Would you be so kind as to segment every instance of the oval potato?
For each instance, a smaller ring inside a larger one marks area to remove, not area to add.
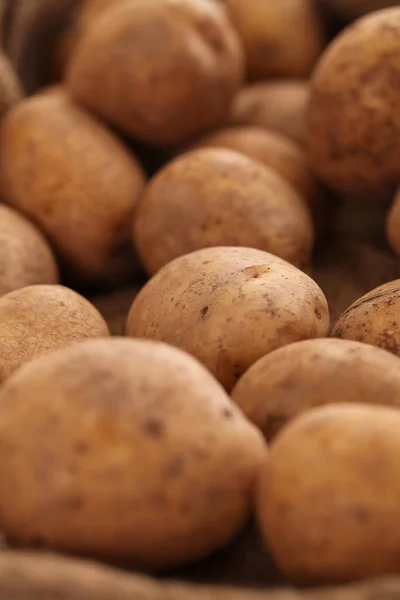
[[[232,391],[232,399],[240,408],[251,422],[260,428],[267,440],[271,440],[291,421],[299,415],[313,408],[327,404],[342,402],[360,402],[368,404],[382,404],[400,408],[400,363],[398,358],[382,350],[363,343],[329,338],[306,340],[291,344],[275,351],[257,361],[242,377]]]
[[[231,402],[220,386],[198,362],[181,351],[161,343],[113,338],[108,340],[91,340],[51,354],[26,365],[5,384],[0,393],[1,420],[0,445],[9,450],[0,456],[0,475],[4,488],[0,503],[2,526],[9,537],[25,546],[40,546],[61,551],[112,559],[129,559],[130,563],[148,568],[165,568],[198,559],[228,544],[240,531],[249,517],[256,476],[266,453],[262,437]]]
[[[203,148],[181,155],[156,174],[145,189],[135,212],[133,231],[134,242],[142,262],[149,273],[153,274],[166,264],[177,257],[202,248],[217,246],[235,246],[252,247],[272,253],[303,269],[309,267],[314,238],[313,226],[310,211],[296,191],[275,171],[237,152],[222,148]]]
[[[257,494],[257,516],[263,536],[276,561],[286,576],[296,583],[328,585],[400,573],[400,562],[397,550],[400,542],[398,515],[400,496],[400,411],[393,408],[352,404],[337,404],[315,409],[301,416],[286,427],[273,444],[260,479]]]
[[[305,274],[276,256],[254,249],[234,247],[230,248],[219,247],[200,250],[176,259],[161,269],[141,290],[132,305],[127,321],[127,335],[134,337],[154,339],[170,343],[185,350],[200,360],[229,392],[246,370],[260,358],[277,348],[302,339],[327,336],[329,329],[329,312],[325,297],[315,282]]]
[[[33,285],[8,293],[0,298],[0,382],[2,382],[23,364],[52,350],[65,347],[88,338],[107,337],[109,333],[107,325],[100,313],[89,301],[71,289],[58,285]]]

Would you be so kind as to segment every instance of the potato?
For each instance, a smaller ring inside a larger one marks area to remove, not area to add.
[[[90,340],[51,354],[27,365],[6,382],[0,393],[0,445],[8,450],[0,455],[0,475],[4,491],[0,500],[3,528],[10,538],[24,545],[43,546],[66,552],[116,559],[127,558],[137,565],[149,568],[165,568],[197,559],[229,543],[241,529],[249,515],[256,476],[267,452],[261,435],[242,415],[207,371],[190,356],[164,344],[141,340],[114,339]]]
[[[329,329],[329,313],[325,297],[315,282],[305,274],[278,257],[256,249],[232,247],[206,248],[176,259],[161,269],[141,290],[132,305],[127,321],[127,335],[134,337],[156,339],[179,347],[200,359],[229,392],[246,370],[261,357],[277,348],[302,339],[327,336]]]
[[[7,56],[0,50],[0,122],[2,121],[10,109],[11,110],[21,99],[23,94],[20,82]]]
[[[284,135],[299,143],[304,143],[306,119],[309,97],[309,85],[307,80],[274,80],[263,83],[256,83],[243,88],[235,97],[231,111],[230,122],[234,125],[247,125],[264,128]]]
[[[18,212],[4,205],[0,205],[0,296],[23,287],[36,284],[58,284],[58,269],[52,252],[46,240],[37,228]]]
[[[307,157],[303,149],[289,138],[274,132],[267,131],[259,127],[243,126],[228,127],[217,130],[199,139],[190,148],[195,149],[208,147],[225,148],[241,152],[251,158],[258,160],[268,167],[273,169],[295,188],[314,214],[321,207],[322,193],[309,167]]]
[[[279,349],[260,359],[241,378],[232,393],[232,399],[241,409],[250,421],[260,428],[267,440],[272,440],[285,425],[300,414],[320,405],[341,402],[357,402],[390,405],[400,409],[400,363],[398,358],[387,352],[362,343],[336,339],[313,339],[298,342]]]
[[[87,300],[72,290],[59,285],[33,285],[8,293],[0,298],[0,382],[2,382],[23,364],[54,349],[63,348],[76,342],[90,338],[109,336],[107,325],[97,309]]]
[[[351,19],[359,17],[369,12],[385,8],[399,5],[399,0],[324,0],[325,3],[336,12],[342,16]]]
[[[86,283],[117,283],[130,279],[135,269],[135,259],[130,239],[130,225],[137,200],[144,187],[144,174],[136,159],[115,136],[98,121],[72,102],[60,87],[25,100],[9,113],[0,132],[0,172],[3,199],[33,220],[47,236],[60,258],[64,273],[69,279]]]
[[[395,195],[393,203],[387,215],[386,220],[386,235],[389,243],[396,255],[400,257],[400,189],[398,189]]]
[[[237,35],[223,9],[211,0],[151,0],[144,2],[124,3],[106,11],[98,17],[93,25],[86,30],[75,51],[68,68],[67,82],[75,98],[130,136],[155,145],[164,146],[182,143],[206,130],[217,126],[225,120],[234,95],[242,84],[244,73],[243,52]]]
[[[274,443],[260,479],[257,495],[257,512],[261,530],[268,546],[285,575],[297,582],[311,584],[333,584],[400,572],[398,549],[400,541],[398,515],[400,496],[400,464],[398,459],[400,451],[400,411],[393,408],[352,404],[336,404],[315,409],[303,415],[288,425]]]
[[[320,60],[314,73],[311,86],[307,137],[311,164],[317,173],[328,185],[342,193],[363,200],[385,198],[392,193],[400,178],[400,168],[398,157],[400,150],[400,120],[398,112],[396,77],[400,75],[400,7],[380,11],[363,18],[340,34],[330,45]]]
[[[358,341],[379,347],[400,356],[400,322],[399,318],[400,300],[400,279],[385,284],[373,290],[355,302],[339,317],[332,330],[332,336]]]
[[[225,0],[230,16],[241,37],[245,48],[249,75],[251,79],[259,80],[274,77],[305,77],[309,75],[323,48],[324,42],[324,36],[321,17],[317,11],[314,0],[279,0],[279,2],[260,0]]]
[[[273,170],[237,152],[219,148],[205,148],[182,155],[166,166],[151,180],[138,204],[134,220],[134,241],[140,257],[147,271],[152,274],[177,257],[202,248],[213,246],[236,246],[253,247],[273,253],[302,268],[309,267],[313,242],[313,227],[310,213],[303,200],[290,185]]]

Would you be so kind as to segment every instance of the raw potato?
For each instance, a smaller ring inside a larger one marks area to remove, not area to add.
[[[302,339],[327,336],[329,329],[329,313],[325,297],[316,283],[305,274],[276,256],[255,249],[232,247],[220,247],[204,249],[179,258],[165,266],[140,291],[133,304],[128,317],[127,334],[133,337],[157,339],[182,348],[199,359],[229,391],[248,368],[260,358],[277,348]]]
[[[332,8],[336,12],[344,17],[351,19],[356,18],[373,11],[385,8],[399,5],[399,0],[324,0],[326,4]]]
[[[352,304],[338,319],[332,331],[332,336],[358,341],[379,347],[400,356],[400,320],[399,316],[400,306],[400,279],[385,284],[373,290]]]
[[[52,90],[27,99],[19,104],[7,117],[0,133],[0,168],[3,199],[35,221],[51,242],[69,279],[87,284],[94,283],[118,283],[129,279],[137,267],[130,238],[130,226],[136,202],[144,187],[144,173],[135,158],[116,137],[94,118],[72,102],[62,88],[52,88]]]
[[[396,193],[394,201],[388,213],[386,221],[386,232],[388,241],[396,255],[400,257],[400,189],[398,189]]]
[[[58,269],[52,252],[46,240],[37,228],[18,212],[4,205],[0,205],[0,296],[23,287],[36,284],[58,284]]]
[[[220,129],[203,137],[194,144],[192,148],[216,147],[229,149],[241,152],[251,158],[258,160],[274,170],[293,186],[314,213],[320,205],[322,193],[310,169],[307,157],[303,149],[297,144],[288,138],[274,132],[267,131],[259,127],[241,126]]]
[[[305,77],[310,74],[324,46],[324,35],[321,16],[316,9],[316,3],[312,0],[282,0],[276,1],[266,0],[225,0],[230,16],[241,37],[245,47],[249,77],[254,80],[259,80],[275,77]]]
[[[314,238],[311,214],[305,202],[287,182],[275,171],[237,152],[221,148],[205,148],[182,155],[166,166],[151,180],[139,202],[134,218],[134,240],[141,260],[148,272],[153,274],[166,264],[177,257],[202,248],[217,246],[240,246],[257,248],[274,254],[301,268],[309,267]]]
[[[82,296],[65,287],[57,285],[33,285],[8,293],[0,298],[0,382],[2,382],[23,364],[52,350],[62,348],[88,338],[105,337],[109,335],[107,324],[94,306]]]
[[[288,137],[299,143],[303,144],[305,135],[306,117],[309,99],[309,85],[307,80],[278,80],[250,85],[244,88],[236,95],[231,112],[230,122],[235,125],[249,125],[262,128],[279,133]]]
[[[8,58],[4,53],[0,51],[0,123],[6,115],[22,98],[23,94],[20,82]]]
[[[116,559],[128,558],[131,564],[153,568],[170,567],[200,558],[226,545],[238,534],[249,516],[256,477],[266,454],[266,448],[261,435],[242,415],[203,366],[180,350],[156,342],[115,339],[84,342],[26,365],[7,382],[0,392],[1,421],[0,444],[9,451],[0,457],[0,475],[4,488],[0,503],[2,526],[8,536],[24,545],[40,545],[66,552]]]
[[[400,7],[379,11],[361,19],[338,35],[325,52],[315,70],[312,81],[308,123],[308,146],[312,167],[326,183],[344,194],[357,197],[365,201],[371,198],[377,200],[391,196],[400,179],[400,167],[398,159],[400,151],[400,117],[397,90],[395,82],[400,73]]]
[[[69,88],[77,99],[129,135],[155,145],[164,146],[182,143],[203,132],[219,125],[225,120],[234,95],[242,84],[244,73],[243,52],[237,35],[223,9],[212,0],[149,0],[145,2],[129,2],[108,10],[98,17],[92,27],[88,28],[77,46],[69,66],[67,78]]]
[[[232,399],[241,409],[250,421],[260,428],[267,440],[272,440],[288,422],[300,414],[318,406],[340,402],[362,402],[368,404],[384,404],[400,408],[400,363],[398,358],[380,349],[357,342],[335,339],[312,339],[298,342],[277,350],[262,358],[245,373],[232,392]]]
[[[337,404],[316,409],[301,416],[285,429],[273,445],[262,475],[257,495],[257,510],[259,523],[266,542],[284,573],[293,581],[308,584],[334,584],[385,575],[394,575],[400,573],[400,562],[397,550],[400,543],[400,530],[398,518],[400,495],[400,410],[392,408],[351,404]]]

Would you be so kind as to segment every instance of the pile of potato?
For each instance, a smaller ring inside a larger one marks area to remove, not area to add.
[[[264,544],[286,579],[300,585],[334,584],[400,572],[400,280],[389,281],[358,299],[332,324],[329,303],[315,268],[327,242],[344,237],[338,225],[344,218],[349,231],[364,230],[363,214],[371,213],[376,245],[400,262],[400,2],[370,0],[162,0],[6,0],[1,8],[0,105],[0,527],[12,547],[50,550],[108,561],[122,560],[139,569],[157,573],[201,560],[233,542],[253,518]],[[124,337],[113,335],[92,297],[126,287],[132,290]]]

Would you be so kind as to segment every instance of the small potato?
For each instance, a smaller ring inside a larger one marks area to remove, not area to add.
[[[87,300],[72,290],[58,285],[36,285],[23,288],[0,297],[0,382],[2,382],[23,364],[54,349],[63,348],[74,343],[88,338],[105,337],[109,335],[108,327],[98,310]]]
[[[245,373],[232,392],[232,399],[252,422],[260,428],[267,440],[272,440],[288,422],[300,414],[320,405],[341,402],[357,402],[390,405],[400,409],[400,363],[398,358],[387,352],[362,343],[336,339],[315,339],[297,342],[279,349],[262,358]]]
[[[256,249],[233,247],[217,247],[204,249],[178,258],[161,269],[140,291],[133,304],[128,317],[127,332],[128,336],[160,340],[182,348],[199,359],[229,391],[246,370],[260,358],[277,348],[302,339],[327,336],[329,329],[329,312],[325,297],[316,283],[308,276],[278,257]]]
[[[216,246],[240,246],[257,248],[274,254],[301,268],[308,269],[314,239],[311,215],[304,201],[288,183],[275,171],[237,152],[221,148],[205,148],[182,155],[162,169],[150,182],[140,200],[134,217],[134,241],[140,257],[147,271],[152,274],[177,257],[202,248]]]
[[[317,13],[315,0],[281,0],[277,1],[253,0],[225,0],[231,18],[241,37],[245,48],[249,75],[252,80],[266,79],[272,77],[305,77],[309,75],[323,48],[324,42],[324,35],[321,16]]]
[[[73,55],[67,74],[67,83],[75,98],[130,136],[160,147],[183,143],[207,130],[220,125],[226,118],[234,95],[241,86],[244,75],[244,59],[239,39],[224,10],[214,0],[147,0],[139,2],[125,2],[103,12],[84,33]]]
[[[261,530],[269,549],[286,576],[297,583],[327,585],[400,573],[400,560],[398,550],[400,543],[399,509],[400,495],[400,411],[393,408],[352,404],[337,404],[315,409],[303,415],[287,426],[274,443],[260,479],[257,495],[257,514]]]
[[[267,131],[259,127],[243,126],[220,129],[202,138],[192,145],[192,149],[211,147],[227,148],[236,151],[241,152],[249,157],[257,160],[274,170],[293,186],[309,207],[314,215],[321,206],[322,193],[309,167],[307,157],[303,149],[297,144],[288,138],[274,132]]]
[[[0,474],[3,490],[0,500],[3,530],[13,540],[25,546],[40,546],[60,551],[109,559],[129,559],[131,563],[147,568],[165,568],[196,560],[228,544],[240,531],[249,517],[256,477],[266,454],[266,448],[261,435],[242,415],[203,366],[181,351],[161,343],[113,338],[108,340],[90,340],[51,354],[27,365],[6,382],[0,393],[1,422],[0,427]]]
[[[0,296],[23,287],[38,284],[58,284],[58,269],[52,252],[46,240],[37,228],[18,212],[4,205],[0,205]]]
[[[244,88],[236,95],[231,112],[230,121],[233,125],[248,125],[262,128],[279,133],[288,137],[303,145],[305,133],[306,119],[309,97],[309,85],[307,80],[278,80],[250,85]]]
[[[307,140],[311,166],[326,184],[345,195],[366,200],[382,200],[391,195],[400,178],[400,164],[398,158],[400,151],[400,113],[396,82],[400,74],[400,7],[376,12],[359,20],[336,37],[322,56],[315,70],[311,84]]]
[[[349,19],[353,19],[361,16],[373,11],[385,8],[399,5],[399,0],[324,0],[324,2],[338,14]]]
[[[400,356],[400,321],[399,317],[400,303],[400,279],[381,285],[356,301],[341,315],[333,327],[332,336],[340,338],[353,340],[377,346],[399,356]]]
[[[0,132],[0,171],[2,196],[6,203],[18,209],[34,221],[47,236],[60,259],[63,270],[68,279],[87,285],[93,283],[119,283],[130,279],[135,270],[135,259],[130,237],[130,225],[137,200],[144,187],[144,174],[136,159],[117,138],[92,116],[71,101],[63,89],[57,87],[25,100],[9,113]]]

